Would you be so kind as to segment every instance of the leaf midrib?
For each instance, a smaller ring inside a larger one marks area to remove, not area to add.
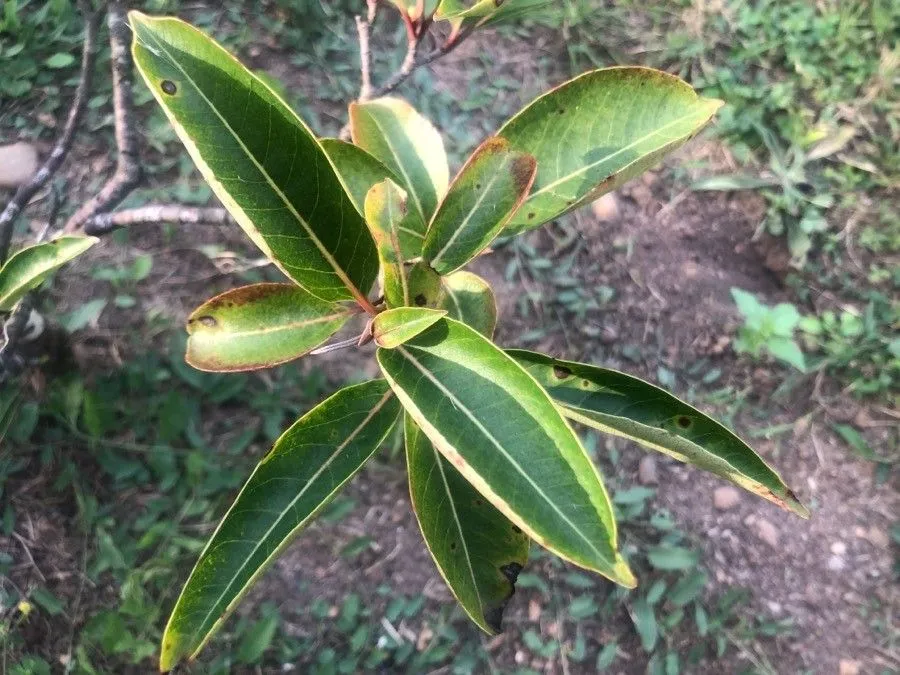
[[[688,119],[697,115],[698,111],[694,111],[669,122],[659,128],[652,131],[596,161],[564,176],[535,191],[529,196],[527,201],[531,201],[538,196],[589,171],[623,153],[663,132],[670,127],[683,122]],[[676,138],[670,140],[673,141],[678,139]]]
[[[441,258],[454,243],[466,227],[474,215],[479,209],[489,193],[494,184],[502,177],[503,172],[512,159],[511,155],[507,155],[503,162],[485,186],[483,190],[462,222],[452,233],[450,237],[446,243],[434,257],[431,262],[432,268],[439,264]],[[438,218],[441,214],[441,208],[439,207],[431,224],[428,229],[433,228]],[[452,194],[452,185],[448,194]]]
[[[409,360],[414,366],[418,370],[453,403],[457,410],[461,411],[482,433],[507,460],[513,467],[519,473],[557,514],[587,545],[600,559],[611,565],[616,562],[610,560],[596,548],[589,538],[585,536],[559,508],[554,502],[550,500],[537,483],[522,469],[521,465],[512,458],[504,447],[456,396],[448,389],[403,346],[399,346],[395,350]]]
[[[435,456],[435,459],[453,516],[459,536],[468,569],[472,582],[473,589],[480,609],[483,615],[484,605],[478,586],[467,543],[458,514],[455,502],[446,477],[446,473],[443,464],[443,457],[431,442],[425,438]],[[425,433],[420,430],[419,433]]]
[[[203,91],[178,61],[152,31],[147,31],[157,46],[165,55],[168,60],[177,68],[214,113],[258,170],[289,211],[301,225],[326,261],[333,269],[336,275],[348,289],[354,297],[364,298],[362,293],[346,274],[312,229],[309,224],[299,213],[284,193],[276,184],[268,172],[260,163],[236,132],[212,103]],[[252,222],[244,207],[240,207],[246,217]],[[254,79],[251,73],[250,87],[251,91]],[[271,114],[272,103],[267,102]],[[193,140],[189,141],[197,148]]]
[[[286,515],[295,505],[347,446],[353,441],[384,406],[394,393],[388,390],[359,424],[336,449],[307,482],[304,486],[275,520],[266,532],[258,541],[243,563],[233,575],[227,584],[225,589],[211,606],[193,634],[191,643],[193,644],[215,609],[232,588],[238,576],[246,567],[251,559]],[[292,532],[305,523],[311,517],[308,516],[297,523]],[[274,553],[263,562],[263,567],[272,556],[277,554],[277,546]],[[230,509],[222,521],[226,520],[230,514]],[[238,502],[240,494],[234,503]]]
[[[231,339],[254,335],[260,335],[285,331],[289,331],[300,328],[321,323],[326,323],[341,318],[353,316],[351,312],[342,312],[313,319],[309,319],[280,324],[278,326],[230,332],[226,331],[199,332],[191,334],[191,336],[220,337]]]

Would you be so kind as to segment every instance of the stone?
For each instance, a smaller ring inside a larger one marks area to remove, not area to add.
[[[866,533],[866,537],[870,543],[880,548],[890,548],[890,538],[886,532],[874,526],[871,526]]]
[[[837,556],[842,556],[846,554],[847,548],[846,544],[840,541],[836,541],[831,545],[830,549],[833,554]]]
[[[640,460],[638,472],[638,477],[641,484],[648,485],[654,485],[658,484],[658,473],[656,459],[650,455],[646,455]]]
[[[860,662],[847,659],[841,659],[839,662],[839,675],[859,675],[861,667]]]
[[[740,494],[738,490],[731,486],[720,486],[714,490],[713,498],[715,508],[719,510],[729,510],[735,507],[740,501]]]
[[[842,571],[845,567],[846,563],[844,558],[840,556],[834,555],[829,558],[827,565],[829,570],[837,572]]]
[[[779,533],[777,529],[772,523],[765,519],[761,518],[756,518],[749,523],[753,528],[758,538],[773,548],[778,548],[779,540]]]
[[[614,193],[608,193],[595,200],[591,205],[591,210],[596,219],[601,222],[608,222],[616,220],[619,216],[619,209],[617,200]]]
[[[0,188],[15,188],[27,182],[34,174],[38,167],[38,156],[36,148],[31,143],[20,142],[9,145],[0,146]]]

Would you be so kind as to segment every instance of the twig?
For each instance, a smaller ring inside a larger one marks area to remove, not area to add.
[[[43,583],[46,583],[47,579],[37,564],[30,550],[27,540],[16,532],[14,530],[11,534],[21,545],[31,565],[37,573]]]
[[[89,4],[84,0],[79,0],[79,6],[85,19],[85,35],[83,45],[79,80],[64,128],[47,160],[28,182],[20,187],[0,215],[0,265],[5,261],[9,250],[15,221],[32,198],[48,181],[60,167],[71,147],[85,110],[91,83],[95,59],[95,44],[99,13],[91,11]]]
[[[361,16],[355,16],[358,37],[360,57],[361,85],[358,100],[363,101],[368,100],[372,95],[371,68],[370,22]]]
[[[363,101],[384,96],[391,93],[407,80],[413,72],[419,68],[434,62],[451,52],[470,36],[474,29],[475,25],[451,33],[440,47],[423,56],[419,54],[422,41],[430,26],[430,19],[415,23],[404,12],[402,16],[407,28],[407,51],[401,66],[380,86],[373,90],[371,80],[371,48],[369,42],[369,28],[374,17],[370,6],[369,21],[363,21],[360,16],[356,18],[360,41],[361,75],[362,84],[358,101]],[[343,140],[350,140],[350,126],[348,122],[341,130],[339,136]],[[368,24],[365,29],[360,28],[364,23]]]
[[[110,42],[115,136],[117,148],[117,166],[114,174],[98,193],[72,215],[64,227],[65,232],[75,232],[93,215],[110,210],[116,206],[141,183],[143,173],[139,161],[139,145],[135,126],[132,87],[132,57],[129,47],[130,35],[122,0],[111,0],[108,5],[107,22]]]
[[[231,217],[224,208],[210,207],[206,208],[190,207],[178,205],[150,205],[111,213],[105,213],[92,216],[83,223],[83,233],[94,236],[102,236],[115,230],[134,225],[164,223],[222,225],[232,222]]]

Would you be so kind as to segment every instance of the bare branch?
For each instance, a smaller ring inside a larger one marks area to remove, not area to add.
[[[371,25],[369,21],[361,16],[356,16],[355,19],[357,28],[360,56],[361,85],[358,100],[363,101],[368,100],[371,96],[372,87],[371,76],[371,60],[370,29]]]
[[[212,207],[208,208],[200,208],[177,205],[151,205],[117,212],[94,215],[85,222],[83,227],[84,233],[93,236],[102,236],[115,230],[134,225],[166,223],[183,224],[222,225],[233,222],[230,216],[225,209]]]
[[[0,265],[6,260],[10,245],[15,222],[23,210],[38,191],[42,189],[59,168],[70,150],[85,110],[91,83],[95,59],[95,44],[99,13],[91,11],[88,3],[83,0],[79,4],[85,19],[85,34],[82,50],[81,66],[79,80],[65,125],[54,147],[46,161],[30,180],[19,188],[11,200],[0,214]]]
[[[117,150],[117,166],[114,174],[101,190],[70,217],[64,228],[66,232],[75,232],[93,215],[110,210],[116,206],[141,183],[142,171],[139,159],[139,144],[135,126],[132,89],[132,57],[129,47],[130,33],[126,19],[124,5],[121,0],[111,0],[108,5],[107,21],[111,53],[114,119]]]

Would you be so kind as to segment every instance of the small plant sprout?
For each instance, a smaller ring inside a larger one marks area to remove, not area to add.
[[[181,20],[130,13],[136,67],[209,185],[256,246],[284,273],[285,283],[263,283],[227,291],[204,304],[188,318],[187,362],[204,371],[250,371],[284,363],[307,354],[371,343],[382,377],[339,390],[294,422],[262,459],[209,540],[172,611],[162,642],[161,669],[168,670],[202,649],[266,568],[360,469],[398,425],[403,430],[412,503],[425,543],[445,581],[470,618],[487,633],[496,633],[532,541],[576,565],[630,588],[638,583],[620,549],[613,508],[600,475],[571,425],[573,421],[638,443],[707,470],[800,515],[808,513],[778,474],[730,430],[667,392],[625,373],[521,350],[504,350],[493,341],[498,308],[488,282],[463,269],[498,237],[526,233],[598,198],[648,169],[707,125],[722,102],[703,98],[679,78],[640,66],[589,71],[535,99],[481,144],[452,179],[442,139],[436,128],[407,102],[393,95],[362,99],[349,106],[351,142],[317,138],[281,97],[213,40]],[[394,2],[412,31],[424,21],[449,21],[452,31],[468,31],[535,2],[444,2]],[[351,321],[365,325],[352,339],[328,342]]]

